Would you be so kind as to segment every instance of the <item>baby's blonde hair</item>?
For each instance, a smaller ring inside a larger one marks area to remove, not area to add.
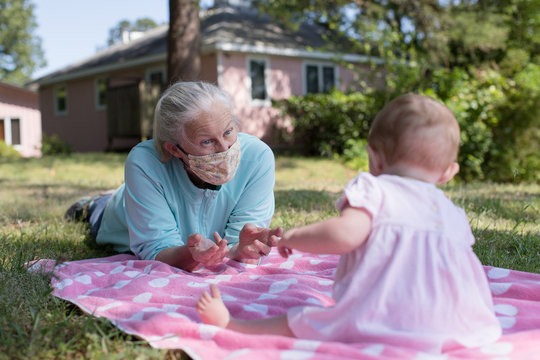
[[[391,166],[399,163],[412,166],[421,167],[428,170],[445,170],[452,162],[456,161],[459,149],[460,137],[460,130],[457,120],[451,111],[443,104],[430,97],[416,94],[405,94],[391,101],[378,113],[372,124],[368,137],[368,144],[373,150],[382,155],[387,165]]]

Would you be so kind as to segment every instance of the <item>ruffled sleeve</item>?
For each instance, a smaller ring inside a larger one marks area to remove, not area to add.
[[[337,207],[340,212],[343,208],[347,200],[350,206],[357,208],[364,208],[374,219],[377,215],[382,203],[383,196],[377,178],[366,172],[362,172],[348,183],[341,198],[337,201]]]

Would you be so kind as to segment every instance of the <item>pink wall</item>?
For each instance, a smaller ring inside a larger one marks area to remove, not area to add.
[[[0,119],[11,118],[17,118],[20,122],[20,128],[21,144],[13,146],[25,157],[41,156],[41,117],[38,104],[38,94],[28,90],[0,83]]]
[[[43,132],[48,136],[57,135],[72,146],[74,151],[79,152],[98,151],[102,151],[106,150],[107,144],[107,133],[106,110],[96,109],[96,104],[94,86],[95,78],[85,78],[66,83],[67,89],[67,113],[62,115],[55,114],[54,87],[50,86],[41,89],[40,94],[40,98],[43,121]]]
[[[358,91],[363,91],[357,78],[360,77],[362,81],[364,81],[371,86],[383,87],[383,80],[379,78],[379,79],[370,80],[370,76],[375,72],[369,65],[363,64],[354,64],[354,70],[350,70],[342,66],[339,66],[340,90],[345,91],[353,90]]]
[[[67,141],[76,152],[103,151],[107,150],[107,126],[106,109],[96,109],[95,92],[94,88],[95,76],[67,82],[67,100],[68,112],[64,115],[56,115],[54,109],[54,95],[52,86],[42,86],[40,90],[40,98],[43,123],[43,132],[49,136],[55,134]],[[269,101],[265,103],[251,101],[250,95],[247,58],[250,56],[242,53],[223,53],[219,54],[208,54],[201,57],[201,80],[217,83],[233,97],[233,113],[242,121],[242,131],[255,135],[272,145],[276,144],[276,135],[281,131],[293,131],[289,120],[280,115],[279,110],[272,107]],[[303,59],[278,56],[253,56],[266,59],[268,66],[268,91],[272,99],[281,99],[303,94]],[[108,74],[111,86],[117,86],[123,83],[132,83],[144,78],[145,68],[134,68],[123,72]],[[343,90],[347,89],[349,84],[354,82],[354,74],[341,66],[338,72],[340,85]],[[166,64],[158,63],[152,67],[162,67]]]
[[[270,104],[264,105],[250,102],[247,63],[247,56],[243,54],[223,54],[221,62],[223,70],[220,80],[220,86],[232,96],[234,105],[233,111],[242,123],[242,131],[252,134],[271,144],[274,142],[274,134],[277,127],[287,125],[278,109],[273,108]],[[272,99],[286,98],[294,94],[301,94],[301,60],[279,57],[268,57],[270,69],[268,90]]]
[[[270,61],[270,72],[271,70],[270,79],[270,91],[272,99],[280,99],[287,98],[293,95],[302,95],[302,60],[297,58],[272,57]]]
[[[254,104],[250,102],[247,62],[248,55],[237,53],[228,53],[222,55],[221,62],[223,70],[220,80],[220,86],[233,97],[234,106],[233,110],[235,114],[242,122],[242,130],[258,137],[271,144],[275,144],[275,138],[278,128],[290,132],[292,128],[289,120],[283,117],[280,112],[269,104]],[[270,97],[275,100],[303,94],[303,80],[302,75],[303,59],[287,57],[270,56],[264,58],[268,59],[269,71],[269,89]],[[340,66],[338,71],[340,87],[344,90],[354,83],[354,73]]]
[[[217,59],[216,54],[211,54],[209,55],[201,56],[201,70],[200,79],[204,81],[216,84],[218,75],[217,72]]]
[[[43,132],[49,136],[55,134],[70,144],[75,152],[95,152],[106,151],[108,146],[107,129],[107,108],[100,109],[96,108],[96,99],[95,82],[98,77],[89,77],[64,83],[67,87],[67,113],[63,115],[56,115],[54,105],[54,86],[40,87],[40,97],[43,122]],[[135,68],[129,70],[108,75],[110,86],[119,86],[136,83],[144,78],[145,68]],[[115,139],[113,146],[129,148],[138,142],[131,139]]]

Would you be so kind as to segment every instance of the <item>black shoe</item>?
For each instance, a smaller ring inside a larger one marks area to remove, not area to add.
[[[94,197],[86,197],[76,201],[74,204],[72,204],[66,212],[64,218],[68,220],[75,221],[87,220],[87,211],[88,207],[91,203]]]

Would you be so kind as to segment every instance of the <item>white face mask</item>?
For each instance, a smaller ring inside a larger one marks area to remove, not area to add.
[[[187,155],[189,161],[188,165],[190,170],[198,177],[202,180],[210,184],[217,185],[221,185],[230,181],[234,176],[239,166],[241,155],[241,148],[239,140],[238,138],[235,143],[227,150],[223,152],[200,156],[188,154],[181,148],[177,145],[179,149]]]

